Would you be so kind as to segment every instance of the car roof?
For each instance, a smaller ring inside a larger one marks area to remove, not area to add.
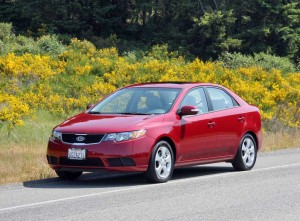
[[[147,83],[144,83],[129,85],[123,88],[137,87],[135,88],[151,88],[149,87],[158,88],[177,88],[185,90],[188,90],[195,87],[200,86],[205,86],[216,87],[221,88],[225,90],[241,105],[247,104],[247,102],[245,101],[240,97],[232,91],[225,87],[221,85],[213,83],[208,83],[190,82],[151,82]]]
[[[190,88],[196,86],[221,86],[219,85],[210,83],[206,83],[190,82],[148,82],[150,83],[145,83],[135,84],[127,86],[128,87],[156,87],[173,88]]]

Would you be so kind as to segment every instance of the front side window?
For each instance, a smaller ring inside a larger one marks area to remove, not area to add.
[[[212,104],[213,108],[214,111],[226,109],[236,106],[234,101],[232,97],[223,90],[218,88],[216,88],[210,87],[212,88],[207,88],[208,93],[211,99]]]
[[[203,88],[197,88],[188,92],[184,98],[181,104],[181,108],[183,106],[195,106],[198,108],[199,112],[200,113],[204,113],[208,112],[208,107],[206,97]]]
[[[104,114],[160,114],[167,113],[171,108],[179,93],[182,89],[174,88],[143,88],[133,87],[131,88],[125,88],[120,90],[108,97],[100,103],[93,108],[89,113]]]

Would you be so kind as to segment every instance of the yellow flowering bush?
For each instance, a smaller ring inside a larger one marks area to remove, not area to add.
[[[86,92],[87,92],[91,101],[96,101],[100,98],[106,95],[111,93],[116,90],[116,87],[108,83],[103,83],[101,78],[99,77],[97,77],[92,85],[88,85],[86,88]]]
[[[35,79],[47,79],[52,76],[56,74],[55,68],[56,64],[53,65],[50,56],[44,56],[27,54],[27,53],[21,56],[17,56],[13,53],[11,53],[6,56],[2,56],[0,59],[1,75],[11,78],[28,79],[34,80]]]
[[[159,47],[155,48],[145,56],[138,59],[130,53],[130,59],[125,56],[120,56],[116,48],[110,48],[97,50],[93,44],[84,40],[73,39],[64,52],[56,57],[26,54],[22,55],[8,54],[0,57],[0,84],[1,88],[0,109],[0,120],[6,123],[11,127],[22,124],[22,117],[30,115],[30,110],[44,109],[55,115],[68,115],[76,110],[84,110],[87,104],[95,102],[120,87],[130,84],[144,82],[179,81],[206,82],[218,83],[231,89],[248,102],[259,107],[264,121],[269,122],[276,121],[283,125],[291,127],[300,127],[300,73],[283,74],[280,70],[272,69],[268,71],[259,67],[255,67],[232,69],[225,68],[222,64],[213,62],[205,62],[198,59],[188,61],[174,53],[168,53]]]
[[[6,123],[9,133],[13,128],[15,126],[19,126],[24,124],[23,118],[30,115],[31,112],[28,105],[24,103],[18,98],[14,96],[0,93],[0,120],[1,124]]]

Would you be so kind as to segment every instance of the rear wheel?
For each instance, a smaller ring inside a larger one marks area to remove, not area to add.
[[[149,182],[156,183],[160,183],[167,182],[171,177],[173,173],[174,167],[174,155],[171,147],[169,143],[165,141],[159,141],[155,146],[153,150],[151,155],[150,160],[146,174],[146,176]]]
[[[82,172],[78,172],[64,171],[55,170],[56,174],[60,177],[59,178],[67,180],[73,180],[79,178],[82,174]]]
[[[251,170],[255,164],[257,155],[257,145],[252,135],[248,134],[245,134],[241,140],[238,151],[236,155],[234,160],[232,162],[233,167],[237,170],[243,171],[247,170]]]

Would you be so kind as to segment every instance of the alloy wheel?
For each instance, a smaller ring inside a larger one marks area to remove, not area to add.
[[[255,158],[255,146],[253,142],[250,138],[246,137],[243,141],[242,146],[242,156],[243,162],[247,167],[251,167],[253,165]]]
[[[169,150],[166,146],[162,145],[157,150],[155,157],[155,170],[158,177],[162,178],[166,178],[170,175],[171,171],[172,163],[172,159],[171,154]]]

